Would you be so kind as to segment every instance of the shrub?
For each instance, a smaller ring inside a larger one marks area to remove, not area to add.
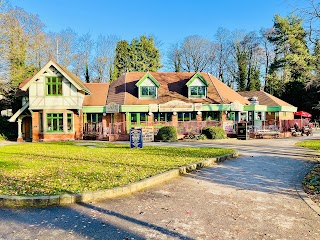
[[[158,132],[157,137],[158,140],[167,142],[176,141],[177,139],[177,132],[175,127],[171,126],[166,126],[161,128],[160,128]]]
[[[7,137],[3,134],[0,133],[0,141],[4,141],[7,140]]]
[[[202,134],[203,134],[209,139],[224,139],[226,138],[226,134],[224,130],[222,128],[218,127],[204,127],[202,130]]]

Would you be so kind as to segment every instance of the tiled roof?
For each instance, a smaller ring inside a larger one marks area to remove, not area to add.
[[[65,67],[56,62],[56,61],[52,59],[51,58],[45,66],[52,62],[52,64],[57,66],[64,71],[64,73],[68,75],[69,79],[70,78],[84,90],[86,91],[87,90],[82,81],[82,80],[71,72]],[[19,88],[22,88],[35,77],[38,73],[38,72],[32,76],[26,79],[20,83]]]
[[[109,87],[109,83],[84,83],[84,86],[92,93],[89,95],[85,95],[84,99],[83,106],[102,106],[106,105],[106,101]]]
[[[28,78],[24,80],[20,83],[19,88],[21,88],[29,82],[36,74],[36,73],[32,76],[31,76]]]
[[[158,91],[158,99],[138,99],[138,89],[135,84],[147,73],[143,72],[130,72],[122,75],[115,81],[110,84],[107,103],[114,102],[119,104],[132,105],[139,105],[158,104],[168,102],[172,100],[180,100],[186,102],[192,103],[215,104],[229,104],[237,100],[243,105],[250,104],[249,101],[227,86],[212,75],[205,73],[200,73],[203,78],[209,83],[207,98],[203,99],[199,98],[188,98],[188,90],[186,83],[193,77],[195,73],[181,72],[152,72],[151,74],[160,84]]]
[[[278,98],[273,96],[270,94],[263,91],[243,91],[238,93],[241,95],[247,98],[258,97],[258,99],[257,99],[260,105],[275,106],[283,106],[294,107],[294,106]]]

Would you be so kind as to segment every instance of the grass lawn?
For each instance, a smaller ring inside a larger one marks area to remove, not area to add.
[[[119,145],[107,143],[60,142],[56,143],[40,143],[20,144],[0,147],[0,194],[11,195],[31,196],[52,195],[67,193],[80,193],[111,188],[128,184],[166,171],[186,164],[193,163],[206,159],[234,152],[234,150],[226,149],[204,148],[184,148],[162,147],[144,147],[141,149],[132,149],[127,145]]]
[[[320,164],[319,164],[314,167],[312,171],[305,176],[302,183],[304,189],[315,202],[320,206]],[[320,140],[311,140],[313,141],[308,140],[310,141],[305,141],[297,143],[296,145],[319,151],[320,151]]]

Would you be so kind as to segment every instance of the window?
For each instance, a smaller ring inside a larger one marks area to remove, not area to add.
[[[67,121],[68,131],[71,132],[73,131],[73,114],[72,113],[68,113],[67,116]]]
[[[87,113],[87,122],[102,122],[102,114],[94,113]]]
[[[153,116],[154,122],[160,121],[167,122],[172,122],[172,113],[160,113],[156,112],[158,113],[153,113]]]
[[[156,96],[156,87],[154,86],[141,86],[141,96],[144,97],[150,97],[155,98]]]
[[[62,78],[56,77],[46,77],[47,95],[52,96],[61,96],[62,94]]]
[[[63,114],[61,113],[48,113],[47,116],[47,131],[50,132],[63,132]]]
[[[214,120],[219,121],[220,117],[220,112],[202,112],[202,119],[203,121],[207,121]]]
[[[147,120],[147,113],[140,113],[140,121],[142,122],[146,122]]]
[[[190,96],[193,97],[205,97],[206,95],[206,87],[204,86],[190,86]]]
[[[131,121],[132,123],[136,123],[137,121],[137,113],[131,113]]]
[[[196,119],[196,114],[197,116],[196,112],[186,112],[188,113],[179,112],[178,115],[178,121],[195,121]]]

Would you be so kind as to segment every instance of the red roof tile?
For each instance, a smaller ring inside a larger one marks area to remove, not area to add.
[[[126,73],[121,76],[115,81],[110,84],[107,103],[113,102],[126,105],[139,105],[158,104],[168,102],[172,100],[180,100],[186,102],[192,103],[215,104],[229,104],[237,100],[243,105],[250,104],[249,101],[227,86],[212,75],[205,73],[200,73],[203,78],[209,83],[207,98],[198,98],[200,99],[192,98],[188,98],[188,90],[186,83],[193,77],[195,73],[183,72],[152,72],[151,74],[160,84],[158,91],[158,99],[138,99],[138,89],[135,84],[147,73],[143,72],[129,72],[131,73]]]
[[[92,93],[89,95],[85,95],[84,99],[83,106],[102,106],[106,105],[107,96],[109,88],[109,83],[84,83],[84,86]]]
[[[294,106],[278,98],[273,96],[270,94],[263,91],[243,91],[238,93],[241,95],[247,98],[258,97],[258,99],[257,99],[260,105],[273,106],[283,106],[294,107]]]

